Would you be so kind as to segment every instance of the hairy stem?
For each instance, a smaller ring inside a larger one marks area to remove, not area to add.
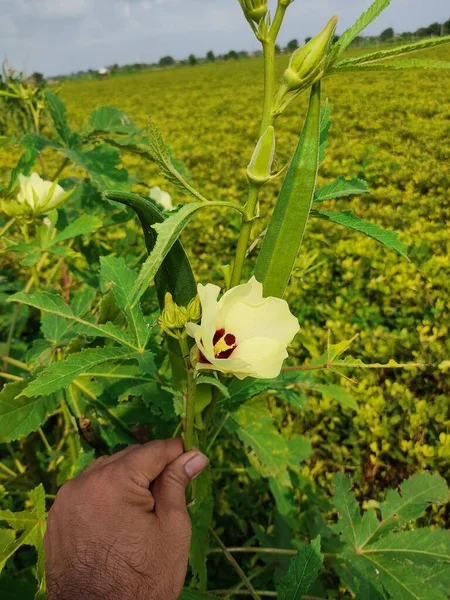
[[[193,446],[195,411],[196,387],[196,376],[189,359],[190,351],[186,336],[182,335],[179,340],[180,348],[185,361],[186,377],[185,409],[184,432],[184,446],[185,452],[192,450]]]

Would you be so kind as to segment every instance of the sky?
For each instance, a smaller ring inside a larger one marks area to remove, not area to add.
[[[37,70],[47,76],[69,73],[90,68],[97,69],[116,63],[157,62],[161,56],[170,55],[177,59],[185,58],[191,53],[203,57],[209,49],[219,54],[234,50],[257,50],[259,46],[242,14],[238,0],[0,0],[0,59],[6,57],[12,66],[29,74]],[[341,33],[370,5],[372,0],[295,0],[289,9],[279,37],[280,46],[294,38],[301,40],[317,33],[334,13],[340,17],[337,33]],[[398,32],[415,30],[436,21],[443,22],[450,17],[448,0],[392,0],[391,4],[381,16],[366,30],[367,34],[378,34],[384,29],[391,26]],[[270,5],[276,4],[275,0],[269,0]]]

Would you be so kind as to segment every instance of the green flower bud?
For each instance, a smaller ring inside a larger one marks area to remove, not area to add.
[[[196,322],[200,320],[202,312],[201,309],[201,304],[200,299],[197,294],[188,304],[187,309],[188,321]]]
[[[162,328],[170,331],[184,328],[185,325],[188,320],[187,308],[178,306],[174,301],[171,294],[168,291],[165,296],[165,305],[160,318],[159,322]]]
[[[254,183],[261,185],[269,180],[276,147],[275,131],[273,126],[269,126],[259,140],[256,146],[249,164],[247,168],[247,175],[249,180]]]
[[[339,17],[334,16],[320,33],[306,44],[295,51],[290,60],[289,65],[283,76],[283,82],[288,91],[296,90],[310,85],[317,80],[318,76],[322,77],[329,44],[334,35]]]
[[[239,0],[241,6],[246,18],[258,24],[265,16],[268,10],[268,4],[267,0]]]

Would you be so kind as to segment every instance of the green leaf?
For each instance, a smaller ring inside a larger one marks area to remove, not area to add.
[[[321,109],[320,124],[320,134],[319,157],[319,163],[323,161],[325,157],[326,149],[328,146],[328,142],[329,132],[331,127],[331,123],[330,116],[331,112],[329,106],[328,99],[326,99]]]
[[[202,591],[206,591],[207,581],[207,576],[206,563],[209,547],[209,529],[211,526],[213,514],[212,477],[210,469],[205,469],[199,476],[194,479],[191,485],[192,497],[196,500],[189,510],[192,524],[192,532],[191,547],[189,559],[190,566],[193,574],[193,587],[197,587]]]
[[[100,218],[93,215],[84,214],[67,226],[64,230],[60,231],[52,240],[52,245],[64,241],[68,239],[72,239],[80,235],[85,235],[86,237],[103,226],[103,222]]]
[[[167,254],[155,276],[155,281],[160,307],[164,307],[164,300],[166,292],[171,292],[175,302],[181,306],[186,306],[197,293],[196,283],[189,260],[180,241],[178,239]],[[153,227],[155,223],[163,222],[165,218],[161,212],[149,199],[130,193],[108,191],[103,195],[110,200],[122,203],[132,208],[139,217],[144,235],[148,253],[151,254],[156,244],[157,234]]]
[[[49,107],[49,111],[54,123],[55,128],[64,144],[68,148],[77,148],[80,144],[80,136],[70,128],[67,121],[66,108],[61,99],[49,90],[45,90],[45,98]]]
[[[317,188],[314,195],[314,204],[320,203],[324,201],[341,197],[345,197],[362,194],[368,192],[368,184],[363,180],[356,178],[347,181],[344,177],[340,177],[330,183]]]
[[[389,6],[391,0],[375,0],[371,6],[365,11],[351,27],[342,34],[332,50],[329,63],[333,63],[345,50],[351,43],[371,22],[375,20],[382,11]]]
[[[10,442],[28,435],[39,428],[46,420],[48,413],[56,408],[58,402],[56,397],[51,394],[46,395],[39,398],[25,396],[23,392],[28,383],[27,381],[22,381],[6,384],[0,392],[0,443]]]
[[[94,323],[83,319],[76,315],[68,305],[63,300],[59,295],[48,292],[38,292],[32,293],[18,292],[7,299],[8,302],[17,302],[31,306],[50,314],[66,318],[76,322],[77,326],[77,332],[83,335],[94,337],[106,337],[137,350],[127,333],[110,323],[103,325],[98,325]]]
[[[358,409],[358,405],[348,390],[340,385],[336,384],[317,384],[315,383],[310,385],[308,384],[302,384],[307,388],[315,390],[322,394],[322,395],[327,396],[335,400],[340,404],[347,407],[357,410]]]
[[[320,550],[320,535],[300,550],[290,561],[288,571],[284,578],[281,581],[278,587],[278,596],[280,600],[301,600],[317,577],[322,566],[323,560]]]
[[[125,313],[130,329],[139,348],[145,348],[149,337],[150,329],[145,320],[139,303],[132,305],[132,290],[136,279],[136,275],[133,270],[129,268],[123,258],[110,256],[101,258],[100,274],[103,281],[107,286],[112,285],[114,294],[118,307]]]
[[[432,59],[409,59],[409,60],[367,63],[358,64],[354,65],[350,64],[333,68],[330,72],[330,74],[351,72],[365,72],[388,71],[410,69],[450,69],[450,61],[444,61]]]
[[[358,545],[359,538],[359,534],[361,527],[361,519],[360,508],[352,491],[352,482],[351,477],[338,472],[333,478],[334,494],[333,503],[339,514],[339,520],[335,528],[341,533],[345,540],[354,546]]]
[[[304,126],[294,155],[283,182],[255,267],[255,276],[264,286],[265,296],[282,297],[288,284],[306,228],[315,191],[319,159],[320,111],[320,82],[312,87],[308,112]]]
[[[312,210],[310,216],[318,217],[357,231],[376,240],[387,248],[395,251],[403,257],[408,259],[407,250],[407,246],[397,238],[399,233],[383,229],[376,224],[362,219],[356,216],[350,211],[337,212],[331,211],[324,211]]]
[[[105,144],[94,146],[92,150],[85,152],[69,149],[60,150],[76,165],[84,169],[91,178],[93,183],[100,192],[110,188],[114,188],[118,190],[125,190],[130,187],[130,183],[127,170],[121,166],[122,164],[118,151],[110,146]]]
[[[421,50],[450,42],[450,36],[445,36],[428,39],[425,39],[409,44],[398,46],[364,55],[345,59],[339,62],[335,67],[343,67],[349,65],[353,65],[370,62],[381,60]]]
[[[218,379],[214,377],[202,375],[197,378],[197,385],[202,384],[207,384],[211,386],[216,387],[220,392],[224,398],[229,399],[230,395],[228,388]]]
[[[176,212],[172,213],[167,219],[160,223],[156,223],[151,227],[156,231],[157,235],[155,244],[149,256],[142,266],[140,272],[133,288],[133,303],[137,303],[155,277],[164,260],[180,235],[183,229],[197,212],[206,207],[215,207],[220,206],[232,208],[241,211],[241,207],[233,203],[218,201],[216,202],[195,202],[184,205]]]
[[[13,191],[18,181],[20,174],[29,175],[37,157],[40,152],[31,146],[30,147],[26,147],[17,164],[15,168],[12,169],[9,184],[7,189],[8,193]]]
[[[226,427],[228,431],[237,435],[243,443],[252,449],[253,455],[249,454],[248,458],[259,472],[265,477],[274,477],[280,485],[289,486],[290,480],[286,467],[296,468],[301,461],[307,459],[311,452],[311,445],[309,441],[301,436],[296,436],[290,439],[285,439],[275,427],[272,416],[266,406],[265,401],[255,398],[243,404],[236,410],[230,413],[230,417],[226,423]]]
[[[146,151],[151,158],[158,166],[161,170],[161,174],[181,193],[190,195],[203,202],[207,200],[191,186],[173,164],[170,151],[163,139],[160,131],[156,125],[150,120],[148,128],[148,147]]]
[[[390,490],[387,495],[386,499],[380,506],[381,514],[383,521],[392,520],[394,524],[402,523],[414,520],[418,518],[429,504],[442,504],[448,502],[448,488],[444,479],[438,475],[434,475],[428,472],[414,474],[401,484],[398,490]]]
[[[38,581],[38,593],[43,594],[45,589],[45,569],[43,539],[46,528],[45,493],[44,487],[41,484],[29,493],[29,497],[33,505],[32,510],[14,513],[9,510],[0,510],[0,521],[6,521],[19,535],[9,544],[4,548],[0,555],[0,572],[9,558],[22,546],[32,546],[36,548],[38,555],[38,559],[36,573],[36,577]]]
[[[94,110],[90,115],[89,122],[93,134],[98,132],[131,135],[135,135],[140,133],[140,131],[129,117],[121,111],[115,108],[107,106],[104,106]]]
[[[66,387],[78,376],[88,371],[97,365],[113,360],[125,360],[136,359],[139,357],[139,353],[123,347],[106,347],[102,348],[89,348],[75,354],[70,355],[64,360],[52,363],[45,369],[21,392],[26,396],[30,398],[34,396],[47,395]]]

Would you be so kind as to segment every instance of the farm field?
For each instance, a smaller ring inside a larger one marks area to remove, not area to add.
[[[345,74],[323,80],[323,97],[328,99],[332,125],[325,159],[319,170],[319,185],[339,177],[366,179],[371,193],[328,201],[327,208],[350,209],[358,216],[398,232],[400,240],[409,247],[409,261],[364,236],[320,219],[310,220],[286,299],[301,325],[290,361],[298,365],[321,357],[330,339],[334,344],[355,337],[347,354],[366,363],[417,363],[405,369],[368,369],[324,374],[322,383],[341,383],[351,399],[347,404],[307,386],[299,394],[299,406],[292,408],[272,391],[265,399],[278,431],[287,438],[299,434],[310,440],[313,449],[296,474],[294,497],[300,506],[308,501],[312,487],[325,512],[331,511],[332,476],[340,471],[351,475],[358,500],[372,498],[372,504],[364,502],[365,509],[384,499],[388,488],[397,486],[407,477],[426,470],[448,477],[450,458],[450,240],[448,225],[450,217],[450,80],[446,71],[432,70],[406,72]],[[160,129],[175,158],[184,164],[196,189],[210,200],[244,202],[247,186],[245,167],[257,142],[263,84],[261,58],[255,58],[64,83],[58,93],[66,105],[69,124],[76,131],[88,130],[88,113],[104,105],[122,110],[140,127],[146,128],[149,114]],[[273,483],[269,491],[255,470],[252,452],[246,458],[231,438],[219,435],[209,454],[214,485],[214,528],[227,546],[287,544],[288,532],[280,522],[280,492]],[[199,282],[223,284],[218,258],[224,266],[233,260],[239,220],[235,214],[212,209],[195,216],[181,236]],[[136,220],[128,220],[94,236],[103,254],[119,254],[129,243],[135,257],[145,258],[145,245]],[[279,118],[276,159],[282,166],[291,158],[308,105],[305,93]],[[158,186],[171,194],[175,205],[187,199],[162,177],[157,166],[133,154],[122,154],[125,167],[136,178],[133,191],[147,193],[143,185]],[[223,558],[213,552],[208,559],[209,577],[215,588],[229,588],[236,582],[233,571],[225,573]],[[261,189],[261,218],[252,232],[255,240],[268,224],[267,208],[278,192],[281,183],[277,179]],[[0,145],[0,179],[5,180],[23,151],[17,143],[13,148]],[[245,570],[254,574],[260,588],[273,584],[256,556],[245,555],[238,560]],[[23,288],[27,279],[23,266],[0,253],[0,275],[14,273],[19,283],[13,292]],[[448,527],[448,513],[442,505],[429,508],[420,523]],[[11,307],[5,301],[7,293],[0,287],[3,321],[0,313],[0,347],[7,337]],[[450,48],[443,46],[416,53],[413,57],[450,60]],[[56,173],[61,162],[49,148],[41,154],[46,173]],[[326,570],[332,593],[327,598],[347,598],[348,589]],[[36,332],[27,330],[26,317],[19,317],[18,333],[24,349]],[[73,258],[75,277],[86,268],[88,250],[85,259]],[[287,64],[288,56],[276,56],[276,68],[280,78]],[[69,165],[63,177],[84,175]],[[53,285],[60,292],[66,272]],[[100,263],[94,258],[89,267],[97,271]],[[82,238],[80,244],[90,249],[91,240]],[[0,501],[7,495],[0,482]],[[320,530],[319,521],[305,527]],[[278,566],[287,567],[284,557]]]

